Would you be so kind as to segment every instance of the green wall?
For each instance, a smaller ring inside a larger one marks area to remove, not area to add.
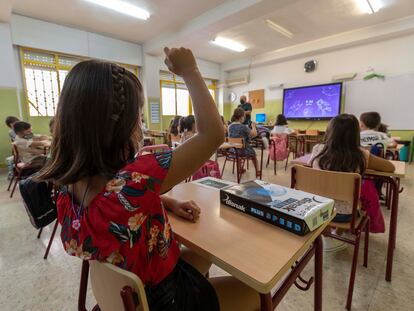
[[[11,146],[9,137],[8,133],[9,129],[5,124],[4,121],[7,116],[19,116],[18,103],[17,94],[15,88],[0,88],[0,119],[2,123],[2,129],[0,132],[0,165],[3,166],[5,165],[5,158],[11,155]]]

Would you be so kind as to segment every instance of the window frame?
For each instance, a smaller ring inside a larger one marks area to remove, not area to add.
[[[164,79],[160,78],[160,93],[161,111],[161,115],[168,117],[177,115],[178,110],[177,101],[177,85],[185,87],[179,87],[179,89],[186,89],[188,90],[184,82],[172,72],[161,70],[159,75],[161,76],[171,75],[172,79]],[[175,115],[164,114],[163,110],[162,95],[163,84],[174,85],[175,93]],[[209,90],[212,90],[214,95],[213,98],[216,103],[217,89],[217,81],[213,79],[203,78]],[[191,96],[189,96],[188,107],[189,115],[193,114],[192,103]],[[211,81],[211,84],[207,84],[207,81]]]
[[[27,118],[46,117],[54,117],[51,115],[42,115],[36,107],[35,107],[38,111],[38,115],[31,115],[30,110],[30,105],[35,106],[29,100],[25,69],[29,67],[38,69],[47,68],[54,72],[56,72],[57,76],[58,92],[58,97],[60,96],[61,88],[61,84],[59,72],[61,70],[65,70],[69,71],[75,66],[60,64],[60,58],[70,58],[81,61],[93,59],[93,58],[82,56],[70,54],[62,53],[46,50],[21,46],[19,46],[20,64],[21,66],[22,78],[25,102],[25,107],[27,115]],[[40,53],[48,54],[53,56],[54,61],[52,65],[52,63],[35,60],[29,60],[24,57],[25,52]],[[139,66],[116,62],[119,65],[124,67],[134,73],[139,78]],[[56,114],[58,102],[56,102],[53,113]]]

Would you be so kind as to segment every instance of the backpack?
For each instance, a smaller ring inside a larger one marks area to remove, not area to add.
[[[24,204],[26,211],[33,226],[37,229],[43,228],[48,225],[52,222],[57,219],[57,212],[55,203],[53,199],[53,186],[51,183],[43,182],[36,182],[33,180],[33,176],[29,176],[29,177],[19,182],[19,188]]]
[[[372,179],[364,179],[361,186],[361,193],[360,197],[361,205],[362,209],[365,210],[370,219],[370,233],[385,233],[385,224],[383,215],[380,206],[378,194],[377,190]]]
[[[284,160],[289,156],[288,139],[288,135],[286,134],[277,134],[272,137],[272,139],[273,143],[271,143],[269,153],[270,158],[274,161],[280,161]]]
[[[221,179],[221,175],[219,167],[217,162],[215,161],[209,160],[198,170],[192,175],[192,180],[195,180],[200,179],[206,177],[214,177],[220,179]]]

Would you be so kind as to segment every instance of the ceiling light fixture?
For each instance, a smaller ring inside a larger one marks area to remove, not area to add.
[[[246,49],[247,48],[243,45],[237,42],[230,39],[225,38],[221,37],[216,37],[214,41],[211,41],[211,43],[221,47],[225,48],[238,52],[244,52]]]
[[[83,0],[112,10],[113,10],[120,13],[134,17],[140,19],[146,20],[150,17],[150,13],[147,11],[132,4],[125,1],[119,0]]]
[[[266,19],[265,21],[268,27],[269,27],[278,32],[286,37],[291,38],[295,35],[283,27],[277,24],[271,20],[270,19]]]
[[[371,14],[376,13],[381,9],[383,5],[381,2],[381,0],[358,0],[358,2],[357,3],[361,11],[365,12],[363,13]]]

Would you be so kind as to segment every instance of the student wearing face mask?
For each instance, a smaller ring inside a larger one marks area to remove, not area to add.
[[[249,126],[251,125],[251,119],[252,107],[251,103],[247,102],[247,100],[246,96],[242,95],[240,98],[240,104],[238,107],[238,108],[242,108],[245,112],[245,121],[242,123]]]
[[[14,124],[13,128],[16,134],[16,136],[13,144],[17,147],[19,155],[19,160],[26,165],[29,165],[33,168],[40,168],[44,166],[46,159],[44,148],[50,146],[50,139],[46,136],[39,136],[32,133],[31,125],[28,123],[23,121],[19,121]]]

